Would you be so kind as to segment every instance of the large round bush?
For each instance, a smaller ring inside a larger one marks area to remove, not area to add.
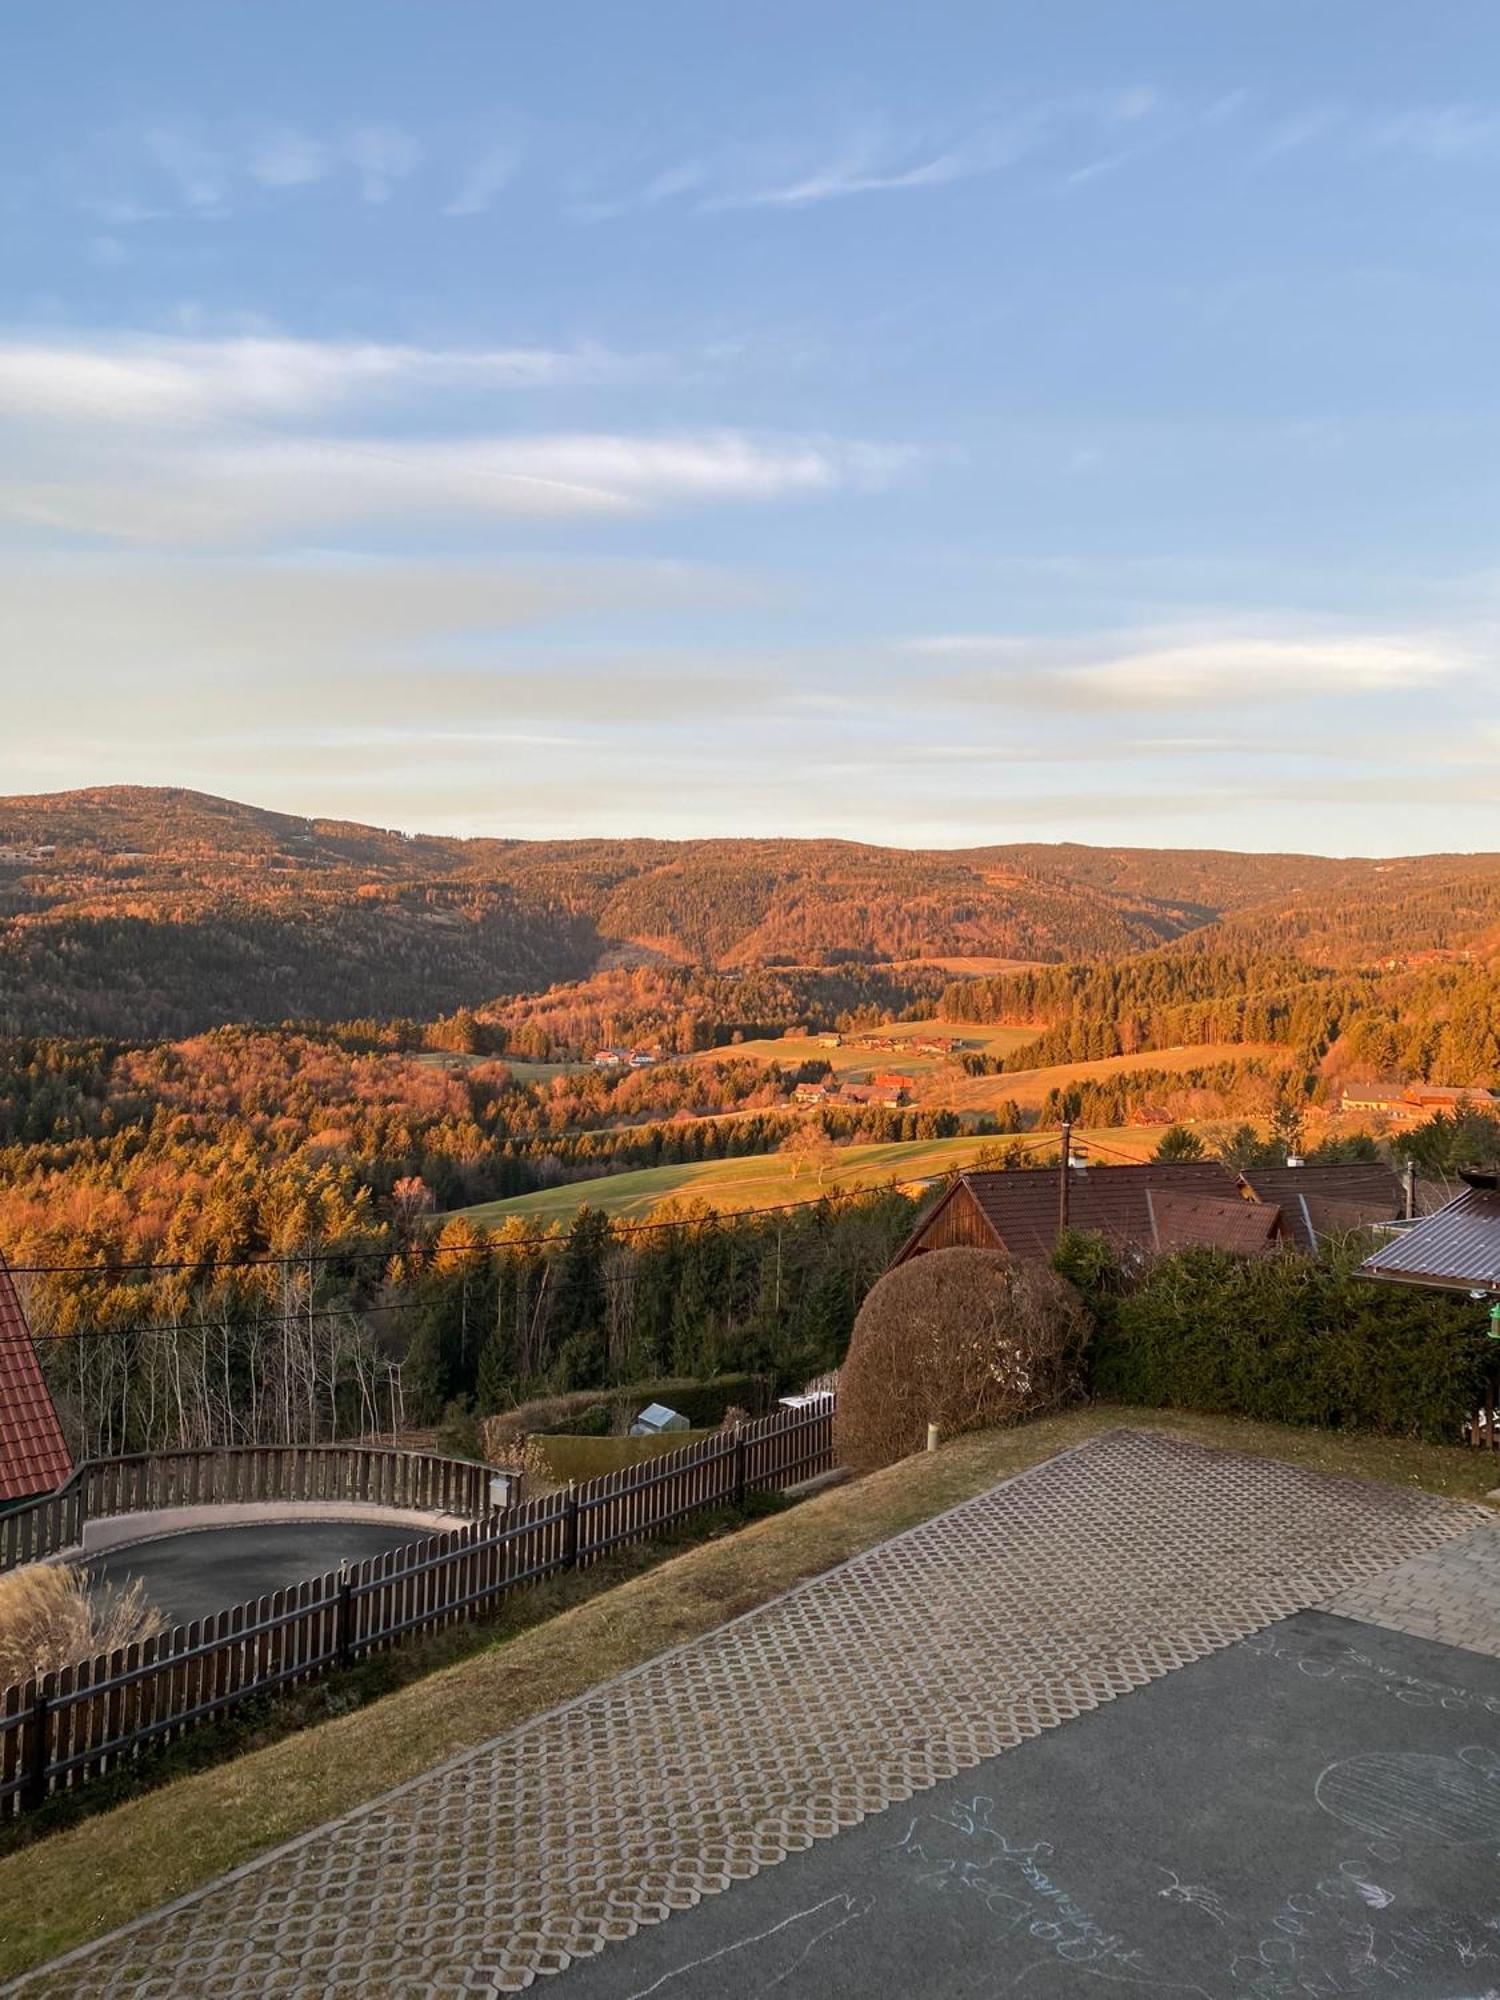
[[[860,1471],[891,1463],[923,1446],[930,1421],[946,1435],[1009,1424],[1051,1408],[1079,1393],[1090,1320],[1078,1292],[1049,1269],[1015,1262],[1001,1253],[954,1247],[928,1252],[888,1272],[871,1290],[857,1318],[839,1381],[836,1429],[840,1461]]]

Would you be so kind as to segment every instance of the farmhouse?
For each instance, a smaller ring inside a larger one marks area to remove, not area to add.
[[[1418,1123],[1440,1111],[1454,1112],[1465,1109],[1493,1110],[1499,1102],[1491,1092],[1477,1086],[1452,1086],[1418,1083],[1407,1085],[1388,1083],[1354,1084],[1345,1086],[1341,1099],[1341,1109],[1347,1112],[1375,1113],[1398,1123]]]
[[[67,1479],[72,1470],[72,1459],[52,1399],[43,1379],[30,1332],[11,1274],[0,1256],[0,1510],[51,1491]]]
[[[900,1263],[934,1248],[961,1246],[1003,1250],[1024,1262],[1050,1260],[1065,1218],[1068,1228],[1105,1237],[1119,1249],[1161,1254],[1200,1245],[1246,1254],[1265,1254],[1286,1246],[1309,1251],[1325,1238],[1392,1221],[1401,1211],[1402,1194],[1396,1175],[1382,1165],[1282,1167],[1238,1176],[1218,1162],[1150,1162],[1142,1165],[1078,1169],[1039,1168],[961,1173],[924,1218],[895,1261]]]
[[[802,1105],[811,1105],[822,1104],[835,1094],[834,1087],[825,1082],[804,1082],[798,1084],[793,1092],[795,1102]]]

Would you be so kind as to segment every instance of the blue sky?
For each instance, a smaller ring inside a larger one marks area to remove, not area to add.
[[[1346,4],[759,5],[223,4],[53,5],[12,6],[0,98],[0,464],[1,790],[166,782],[409,828],[500,833],[831,834],[919,845],[1039,838],[1371,852],[1500,846],[1496,355],[1500,350],[1500,24],[1490,6]]]

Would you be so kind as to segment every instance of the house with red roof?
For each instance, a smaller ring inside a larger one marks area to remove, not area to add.
[[[74,1464],[53,1401],[43,1378],[27,1320],[9,1268],[0,1255],[0,1510],[51,1492],[70,1476]]]

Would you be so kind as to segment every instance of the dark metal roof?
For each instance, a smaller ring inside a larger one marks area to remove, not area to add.
[[[72,1470],[72,1458],[38,1362],[25,1316],[8,1268],[0,1256],[0,1502],[28,1499],[50,1491],[67,1479]]]
[[[1150,1247],[1164,1254],[1199,1245],[1249,1255],[1266,1254],[1283,1242],[1288,1231],[1280,1205],[1252,1202],[1236,1194],[1227,1197],[1175,1190],[1147,1188],[1145,1198],[1153,1232]]]
[[[1251,1168],[1241,1174],[1240,1183],[1256,1201],[1281,1204],[1294,1242],[1304,1251],[1315,1250],[1319,1241],[1393,1221],[1402,1215],[1403,1191],[1398,1175],[1381,1162],[1353,1162],[1341,1164],[1309,1164],[1298,1167]]]
[[[1072,1171],[1069,1190],[1070,1226],[1081,1232],[1102,1234],[1117,1244],[1153,1248],[1154,1229],[1146,1198],[1149,1189],[1218,1195],[1227,1200],[1236,1199],[1234,1177],[1217,1162],[1152,1162],[1140,1165],[1100,1167]],[[996,1236],[998,1246],[1022,1260],[1047,1261],[1055,1248],[1059,1215],[1059,1168],[967,1173],[960,1178]]]
[[[1360,1267],[1363,1276],[1460,1290],[1500,1290],[1500,1191],[1470,1188],[1445,1207],[1402,1231],[1368,1257]]]

